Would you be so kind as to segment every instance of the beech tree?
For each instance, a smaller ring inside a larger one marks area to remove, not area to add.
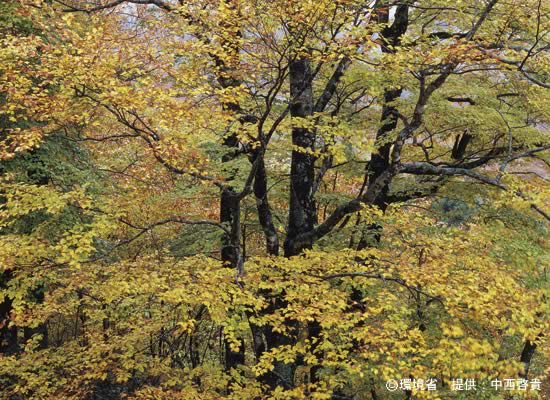
[[[544,397],[530,382],[547,378],[548,280],[549,57],[550,5],[540,0],[305,1],[289,0],[19,0],[0,4],[0,193],[0,399],[343,399]],[[417,386],[388,391],[386,381],[404,379],[438,382],[436,392]],[[458,393],[451,384],[455,379],[476,379],[476,391]],[[517,379],[515,390],[496,391],[488,383],[494,379]]]

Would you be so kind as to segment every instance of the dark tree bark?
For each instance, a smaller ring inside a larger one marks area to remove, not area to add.
[[[393,140],[389,140],[389,134],[395,130],[398,122],[397,109],[392,103],[400,97],[402,93],[402,88],[390,89],[384,91],[384,101],[381,118],[382,125],[378,130],[376,136],[376,141],[381,144],[372,155],[367,168],[367,182],[369,185],[376,181],[389,167],[390,163],[390,153]],[[408,5],[404,4],[397,7],[395,15],[395,19],[391,26],[384,28],[381,33],[383,42],[381,50],[385,53],[394,53],[393,47],[401,45],[401,37],[406,31],[408,27]],[[389,185],[385,185],[372,203],[384,210],[387,208],[387,197],[389,189]],[[388,23],[388,12],[380,12],[378,18],[380,23]]]
[[[243,263],[241,251],[241,229],[240,208],[241,196],[230,183],[221,190],[220,201],[220,223],[227,227],[229,233],[223,233],[222,240],[221,259],[226,266],[237,270],[238,275],[242,269]],[[237,87],[241,82],[236,76],[239,59],[237,39],[241,36],[240,30],[236,30],[236,38],[224,38],[224,47],[228,51],[229,61],[219,58],[216,54],[212,55],[219,70],[218,83],[224,88]],[[224,341],[225,355],[225,366],[226,372],[245,362],[245,349],[244,340],[240,340],[240,348],[236,351],[231,349],[229,342]],[[228,162],[242,154],[239,148],[239,138],[233,134],[224,139],[224,145],[228,150],[222,158],[222,162]],[[238,118],[242,112],[241,106],[234,102],[229,102],[223,105],[224,109],[230,111]],[[228,7],[237,13],[237,6],[233,0],[227,0]],[[233,28],[235,21],[229,20],[224,24],[229,28]],[[228,182],[233,181],[235,177],[233,174],[227,177]]]
[[[390,134],[396,129],[398,122],[397,110],[393,102],[401,96],[402,92],[401,88],[389,89],[384,91],[384,101],[381,118],[381,125],[376,134],[376,142],[380,144],[376,151],[371,155],[371,159],[367,166],[365,181],[370,185],[377,181],[390,166],[391,150],[394,140],[390,138]],[[401,44],[401,38],[408,28],[408,4],[403,4],[398,6],[395,15],[395,19],[391,26],[384,28],[381,33],[383,43],[382,50],[385,53],[394,53],[393,48]],[[357,249],[362,249],[380,241],[381,227],[375,224],[366,227],[363,231],[357,245]],[[383,186],[372,203],[383,211],[385,211],[388,205],[389,182]],[[382,23],[388,23],[389,15],[388,11],[384,9],[378,13],[378,20]]]
[[[237,268],[242,261],[241,259],[240,246],[241,229],[240,216],[240,200],[239,195],[233,188],[229,187],[222,190],[220,200],[220,222],[228,227],[229,233],[225,233],[222,238],[222,243],[221,256],[222,260],[227,266]]]
[[[266,250],[269,255],[279,255],[279,241],[277,232],[273,220],[271,208],[268,200],[267,177],[263,155],[260,155],[261,159],[258,160],[257,170],[255,176],[253,189],[255,197],[259,221],[263,231],[266,243]],[[252,161],[255,162],[258,155],[257,153]]]
[[[0,304],[0,354],[16,354],[19,350],[19,346],[17,338],[17,332],[18,330],[16,326],[9,326],[11,312],[12,310],[12,299],[6,296]],[[8,270],[0,274],[0,290],[6,290],[8,283],[11,278],[11,272]]]
[[[535,343],[536,339],[534,341],[526,340],[520,356],[520,361],[524,367],[523,372],[519,375],[526,379],[528,375],[532,360],[533,357],[537,348],[537,344]],[[545,335],[541,333],[537,336],[537,340],[541,338]]]
[[[452,150],[451,155],[454,160],[459,160],[463,159],[466,152],[467,147],[473,137],[469,134],[467,130],[462,134],[457,136]]]
[[[314,147],[315,133],[308,129],[295,126],[292,130],[292,144],[298,148],[292,151],[290,181],[290,194],[287,235],[284,244],[284,255],[288,257],[300,254],[306,247],[300,246],[296,239],[300,234],[311,231],[317,222],[317,210],[314,197],[315,173],[315,158],[311,152]],[[305,58],[290,61],[289,70],[291,103],[290,112],[292,117],[304,118],[312,115],[314,105],[313,101],[312,74],[310,61]],[[263,376],[261,380],[273,388],[280,386],[287,388],[292,387],[296,368],[300,361],[292,363],[275,362],[274,369]],[[287,320],[285,323],[289,329],[290,334],[283,334],[273,331],[269,326],[264,331],[268,350],[285,345],[295,345],[299,327],[297,321]],[[267,312],[272,313],[288,306],[281,295],[272,300]]]
[[[287,236],[284,245],[285,256],[289,257],[300,254],[306,247],[302,246],[300,242],[294,240],[301,234],[311,231],[317,223],[317,209],[314,197],[315,175],[315,158],[312,152],[315,140],[315,134],[311,130],[295,126],[292,130],[292,143],[297,149],[292,151],[290,179],[290,198]],[[313,107],[312,75],[310,61],[304,58],[291,61],[289,68],[291,102],[290,111],[292,117],[304,118],[312,115]]]
[[[530,367],[531,361],[537,347],[537,345],[531,341],[527,340],[523,348],[520,358],[520,362],[522,362],[524,366],[524,370],[522,374],[521,373],[522,377],[527,378]]]

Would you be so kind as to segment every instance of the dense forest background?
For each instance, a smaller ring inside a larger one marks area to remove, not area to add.
[[[0,399],[239,399],[533,399],[549,396],[549,253],[550,2],[539,0],[5,0],[0,3]],[[475,382],[475,389],[456,388],[461,381]],[[437,390],[427,390],[421,381],[437,384]],[[388,387],[388,381],[402,382],[399,388]]]

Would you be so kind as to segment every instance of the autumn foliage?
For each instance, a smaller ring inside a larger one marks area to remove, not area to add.
[[[298,0],[11,0],[0,3],[0,399],[235,399],[537,399],[549,395],[549,249],[550,3],[539,0],[422,0],[418,1]],[[415,386],[388,390],[388,380],[436,381],[437,391]],[[490,382],[509,379],[519,383],[513,388],[498,388]],[[474,390],[456,389],[458,380],[476,380]]]

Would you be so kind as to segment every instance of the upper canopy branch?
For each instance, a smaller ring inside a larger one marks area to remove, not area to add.
[[[163,155],[159,153],[159,148],[158,143],[161,139],[160,135],[136,112],[131,110],[125,110],[114,105],[105,103],[93,96],[89,94],[86,87],[82,89],[76,88],[77,95],[88,99],[105,109],[115,117],[119,123],[133,131],[136,135],[130,135],[140,138],[146,142],[156,160],[171,172],[180,175],[187,175],[202,180],[211,182],[221,189],[225,188],[224,183],[217,178],[175,166],[166,159]],[[131,122],[128,116],[132,116],[133,120]]]
[[[79,7],[60,0],[54,0],[58,3],[68,8],[62,11],[69,12],[82,12],[91,13],[107,9],[113,8],[120,5],[125,3],[141,5],[153,5],[159,8],[163,9],[167,11],[173,11],[174,7],[170,4],[164,1],[160,0],[115,0],[108,2],[104,4],[100,4],[89,8],[84,7]]]
[[[348,277],[353,278],[360,277],[370,279],[374,279],[396,283],[401,286],[406,288],[411,291],[423,295],[433,302],[434,301],[442,302],[444,299],[440,296],[435,296],[428,293],[420,289],[419,287],[410,285],[404,280],[400,278],[395,277],[391,277],[385,276],[379,273],[355,272],[344,272],[321,276],[320,279],[324,280],[328,280],[341,278]]]
[[[466,176],[478,181],[506,191],[511,189],[507,186],[502,184],[498,178],[492,178],[469,169],[454,167],[445,167],[435,166],[429,163],[423,162],[411,162],[401,164],[400,172],[405,173],[425,175],[450,176],[454,176],[459,175]],[[550,222],[550,215],[535,204],[531,204],[531,208],[535,210],[546,219]],[[530,200],[529,197],[520,191],[516,191],[515,194],[519,197],[525,200]],[[526,156],[534,153],[527,152]],[[544,146],[547,148],[550,146]]]

